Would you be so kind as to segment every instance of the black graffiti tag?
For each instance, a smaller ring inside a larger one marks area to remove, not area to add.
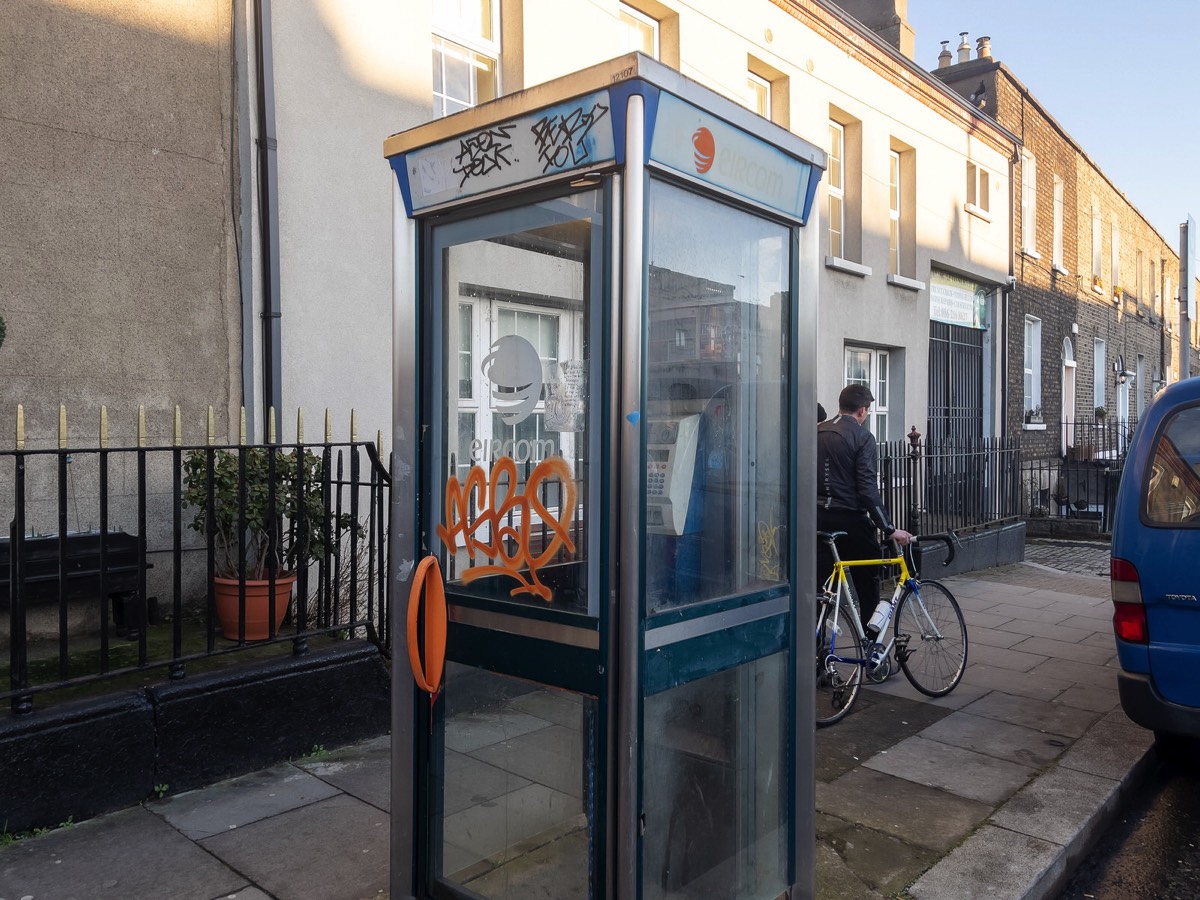
[[[482,176],[511,165],[510,153],[512,149],[511,136],[516,126],[512,123],[497,125],[460,140],[460,150],[454,160],[453,173],[461,176],[459,185],[460,189],[469,178]]]
[[[584,141],[589,132],[609,111],[609,107],[597,102],[587,112],[581,107],[569,113],[544,116],[531,126],[538,153],[538,158],[543,164],[543,174],[553,168],[561,168],[569,163],[576,165],[587,158],[588,154]]]

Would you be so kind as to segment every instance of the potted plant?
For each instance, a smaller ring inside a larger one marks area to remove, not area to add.
[[[1096,420],[1098,422],[1104,422],[1108,413],[1104,406],[1097,406],[1094,411]]]
[[[255,446],[232,449],[196,448],[183,457],[183,506],[197,510],[189,527],[214,539],[214,591],[218,617],[225,637],[238,640],[240,594],[244,582],[246,599],[245,639],[267,639],[270,635],[270,586],[273,575],[275,586],[274,631],[278,629],[286,613],[298,568],[325,555],[325,523],[332,518],[324,503],[322,460],[312,452],[284,451],[274,447]]]
[[[1027,424],[1043,424],[1043,417],[1041,405],[1038,404],[1025,411],[1025,420]]]

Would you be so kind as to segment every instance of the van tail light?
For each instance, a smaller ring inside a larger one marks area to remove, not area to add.
[[[1145,608],[1142,604],[1124,603],[1116,603],[1113,619],[1114,630],[1117,637],[1122,640],[1133,643],[1148,644],[1148,635]]]
[[[1148,643],[1148,630],[1145,608],[1142,602],[1139,577],[1135,566],[1129,561],[1113,557],[1110,563],[1110,583],[1111,595],[1114,605],[1113,625],[1116,636],[1121,640],[1134,643]]]

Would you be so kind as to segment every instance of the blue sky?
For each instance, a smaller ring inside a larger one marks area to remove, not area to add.
[[[1006,65],[1137,208],[1177,251],[1180,225],[1189,214],[1200,222],[1200,104],[1190,95],[1200,90],[1200,0],[1141,0],[1135,3],[1093,0],[908,0],[908,19],[915,32],[915,62],[929,70],[935,70],[943,39],[954,53],[964,30],[974,52],[976,38],[990,35],[993,57]]]

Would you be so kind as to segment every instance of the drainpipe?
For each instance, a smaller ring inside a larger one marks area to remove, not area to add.
[[[263,302],[262,325],[262,363],[263,413],[261,419],[263,440],[267,440],[268,408],[275,408],[277,419],[282,413],[280,358],[281,354],[278,210],[278,182],[270,4],[270,0],[254,0],[257,90],[257,157],[261,254],[260,263]]]

